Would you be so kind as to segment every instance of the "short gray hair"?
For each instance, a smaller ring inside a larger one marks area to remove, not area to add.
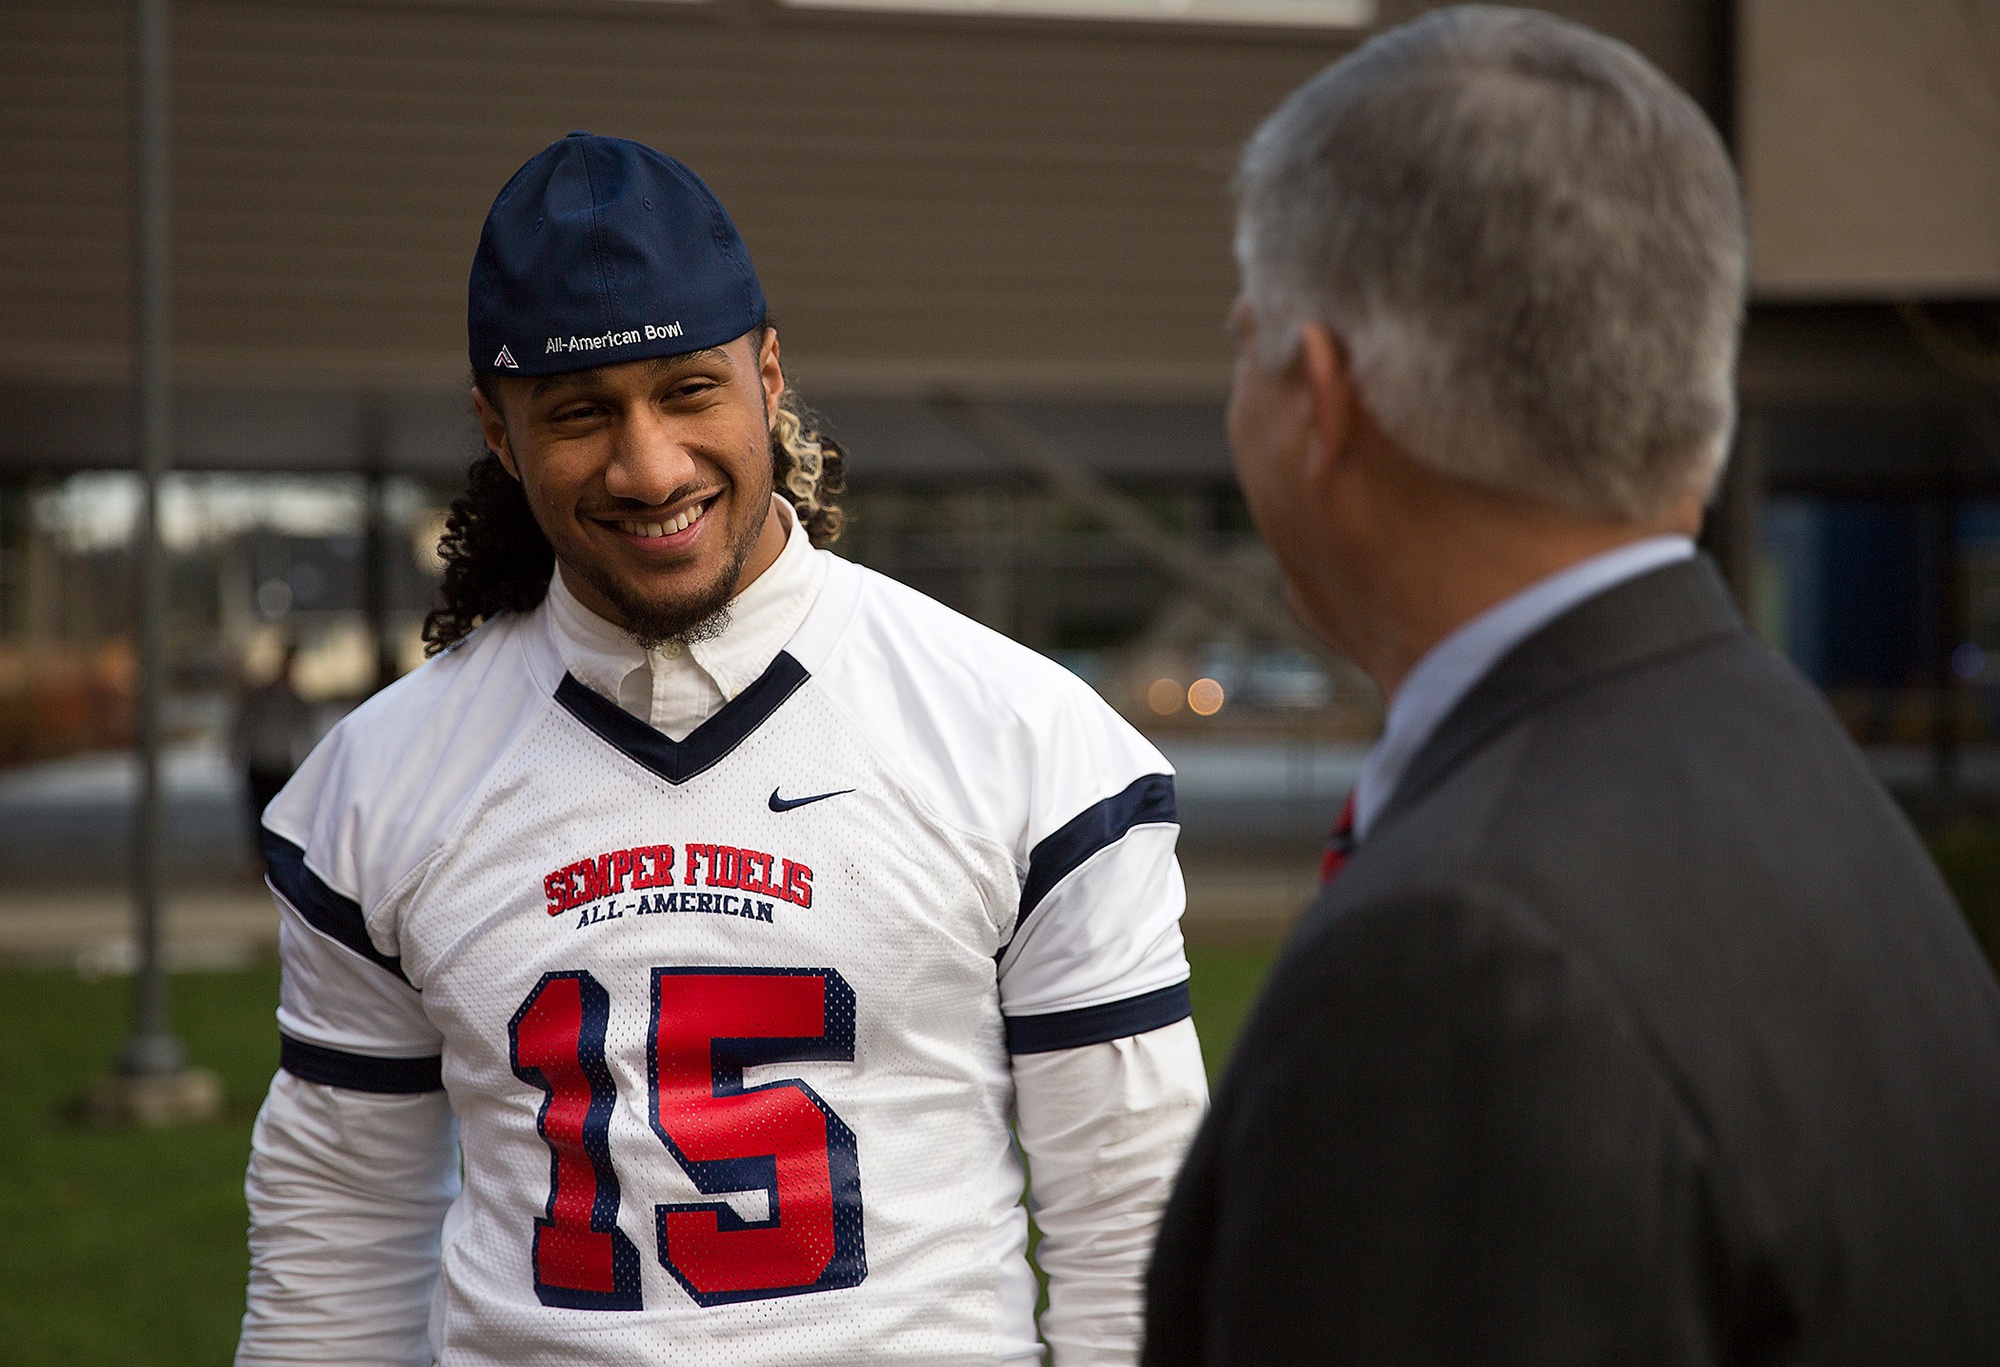
[[[1480,5],[1445,9],[1379,35],[1296,90],[1250,139],[1239,166],[1236,252],[1265,364],[1289,364],[1304,324],[1319,321],[1340,339],[1362,398],[1380,426],[1420,463],[1449,475],[1592,514],[1649,520],[1691,493],[1708,494],[1720,472],[1734,419],[1734,375],[1748,252],[1739,184],[1717,133],[1691,99],[1629,47],[1548,14]]]

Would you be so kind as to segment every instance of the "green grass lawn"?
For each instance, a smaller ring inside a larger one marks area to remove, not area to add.
[[[1931,851],[1989,957],[2000,966],[2000,821],[1967,818],[1954,822],[1930,839]]]
[[[1191,946],[1188,951],[1191,967],[1190,992],[1205,1063],[1211,1085],[1219,1078],[1233,1045],[1272,961],[1275,946],[1231,948]]]
[[[243,973],[181,976],[172,980],[176,1024],[197,1061],[220,1072],[228,1092],[228,1114],[218,1123],[165,1132],[96,1133],[78,1127],[73,1110],[89,1079],[106,1071],[125,1030],[129,982],[84,982],[66,973],[0,972],[0,1166],[9,1175],[0,1195],[0,1315],[0,1356],[15,1364],[118,1364],[122,1367],[228,1362],[233,1351],[247,1265],[242,1177],[253,1114],[276,1064],[276,969]]]
[[[74,1109],[89,1080],[107,1070],[125,1030],[129,982],[86,982],[64,973],[0,971],[0,1168],[9,1175],[0,1193],[0,1324],[0,1359],[17,1367],[125,1367],[228,1363],[234,1349],[247,1265],[242,1181],[252,1119],[276,1064],[276,969],[179,976],[172,980],[175,1024],[195,1061],[222,1074],[229,1112],[217,1123],[165,1132],[96,1133],[78,1126]],[[1271,956],[1265,949],[1192,950],[1194,1006],[1210,1074],[1217,1074]]]

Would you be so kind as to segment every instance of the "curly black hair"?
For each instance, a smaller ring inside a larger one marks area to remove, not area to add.
[[[422,632],[427,656],[450,649],[482,623],[504,612],[528,612],[541,605],[554,569],[554,550],[535,521],[523,490],[490,450],[469,465],[465,492],[452,502],[438,548],[444,566],[437,607],[427,615]],[[845,519],[836,499],[844,490],[845,453],[839,444],[819,431],[819,419],[787,388],[779,399],[771,440],[774,488],[788,498],[815,548],[831,545],[839,536]]]

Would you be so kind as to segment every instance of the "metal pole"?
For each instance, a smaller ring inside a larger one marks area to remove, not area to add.
[[[160,706],[164,660],[163,626],[165,586],[157,523],[159,487],[169,463],[171,436],[169,150],[169,0],[134,0],[135,297],[134,368],[136,399],[135,426],[142,491],[134,561],[139,584],[139,792],[135,826],[134,891],[139,967],[134,990],[132,1031],[120,1050],[120,1071],[132,1077],[177,1073],[185,1067],[185,1049],[168,1028],[167,993],[160,958],[160,859],[163,833],[160,782]]]
[[[1932,712],[1931,742],[1933,787],[1940,798],[1948,798],[1956,786],[1959,748],[1958,719],[1959,685],[1954,656],[1963,635],[1963,612],[1957,527],[1960,506],[1954,472],[1942,463],[1956,453],[1939,452],[1941,466],[1936,497],[1932,507],[1933,637],[1931,652]]]
[[[364,522],[361,551],[362,591],[364,613],[375,661],[375,673],[371,691],[378,691],[396,680],[397,672],[388,626],[390,584],[387,560],[389,534],[386,498],[387,419],[381,399],[370,399],[363,413],[361,461],[364,481]]]
[[[388,609],[389,590],[387,556],[388,538],[385,477],[378,468],[365,474],[365,519],[362,552],[364,613],[375,662],[374,676],[371,691],[378,691],[396,680],[396,661],[389,634]]]

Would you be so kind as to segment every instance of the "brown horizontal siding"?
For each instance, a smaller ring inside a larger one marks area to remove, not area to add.
[[[1219,323],[1232,289],[1226,181],[1239,140],[1296,83],[1352,45],[1349,34],[866,18],[784,12],[761,0],[688,7],[587,1],[566,5],[183,0],[175,6],[176,337],[189,376],[425,386],[451,382],[463,365],[464,279],[484,208],[524,157],[574,127],[635,137],[679,155],[713,183],[748,238],[795,364],[834,390],[935,383],[1066,388],[1218,387],[1226,357]],[[8,8],[0,80],[0,376],[115,377],[127,329],[125,6],[109,0]],[[1672,69],[1698,47],[1697,1],[1597,3]]]
[[[1741,12],[1744,37],[1742,139],[1753,236],[1754,288],[1762,298],[1803,302],[1932,297],[1993,298],[2000,294],[2000,10],[1989,0],[1905,0],[1890,6],[1871,0],[1746,0]]]
[[[7,37],[0,45],[0,245],[0,359],[24,368],[62,370],[69,356],[88,355],[93,362],[115,361],[124,342],[129,294],[127,229],[128,139],[124,11],[119,5],[82,3],[72,6],[8,6],[0,16]]]

